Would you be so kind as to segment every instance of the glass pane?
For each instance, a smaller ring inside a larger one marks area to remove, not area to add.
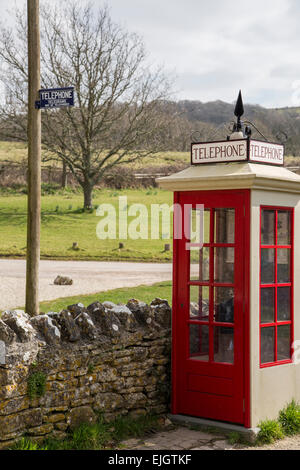
[[[264,328],[261,328],[261,363],[263,364],[270,363],[275,361],[275,331],[274,327],[268,327]]]
[[[215,281],[220,283],[224,283],[233,284],[234,282],[234,258],[235,252],[234,248],[225,248],[215,248]]]
[[[282,211],[278,211],[278,224],[277,241],[277,245],[290,245],[291,243],[291,213],[289,212]]]
[[[210,211],[209,209],[205,209],[204,214],[204,243],[206,244],[210,243]]]
[[[215,312],[215,321],[222,323],[234,323],[234,289],[226,287],[216,287],[215,290],[215,298],[214,302],[215,302],[214,306]]]
[[[262,249],[261,252],[261,283],[264,284],[271,284],[275,283],[275,250],[273,249]]]
[[[262,289],[261,290],[261,323],[263,324],[270,323],[274,323],[275,321],[275,289],[273,288],[264,288]]]
[[[190,286],[190,318],[194,320],[209,321],[209,287]]]
[[[263,210],[262,212],[261,223],[261,244],[264,245],[275,245],[275,211],[269,210]]]
[[[203,282],[209,282],[209,258],[210,248],[205,247],[200,250],[198,249],[192,249],[190,252],[190,280],[195,280]]]
[[[215,209],[215,243],[229,243],[233,244],[235,241],[235,209],[230,209],[225,208],[221,209]]]
[[[207,362],[209,359],[209,326],[205,325],[190,325],[190,358],[198,360]]]
[[[283,326],[278,326],[277,333],[277,357],[278,361],[286,360],[291,358],[291,332],[290,325],[285,325]]]
[[[199,244],[200,243],[208,244],[210,242],[209,237],[210,239],[210,210],[208,209],[202,210],[204,209],[191,209],[190,228],[190,242]]]
[[[291,281],[290,270],[290,260],[291,250],[289,249],[278,249],[277,252],[277,282],[280,283],[288,283]]]
[[[279,287],[277,291],[277,320],[280,321],[289,321],[291,318],[291,288],[289,287]]]
[[[214,361],[220,363],[225,363],[234,364],[234,328],[218,327],[214,327]]]

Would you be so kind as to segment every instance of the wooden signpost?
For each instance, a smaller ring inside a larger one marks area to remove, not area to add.
[[[28,98],[28,210],[27,233],[27,254],[26,277],[26,312],[31,315],[39,315],[39,271],[40,249],[40,223],[41,201],[41,111],[35,107],[35,102],[38,96],[40,87],[40,38],[39,15],[39,0],[27,0],[28,18],[28,81],[29,85]]]
[[[40,78],[40,37],[39,14],[39,0],[27,0],[28,28],[28,81],[29,85],[28,96],[28,210],[27,233],[27,253],[26,276],[26,312],[31,315],[34,316],[39,314],[39,267],[40,257],[41,193],[41,109],[74,106],[74,87],[49,89],[41,89]]]

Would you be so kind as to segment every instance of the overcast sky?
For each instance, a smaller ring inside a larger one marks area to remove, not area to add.
[[[246,102],[272,107],[300,105],[300,0],[253,0],[246,2],[234,0],[107,0],[113,19],[123,24],[128,30],[139,33],[143,38],[152,61],[164,65],[166,70],[176,74],[177,99],[189,99],[205,101],[220,99],[231,103],[236,99],[238,91],[241,87]],[[1,14],[7,7],[7,0],[0,0]],[[95,6],[102,6],[102,0],[94,0]],[[16,0],[17,5],[23,5],[25,0]]]

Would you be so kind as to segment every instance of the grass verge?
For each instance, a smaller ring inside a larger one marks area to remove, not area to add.
[[[300,405],[293,400],[287,407],[280,412],[279,417],[279,422],[283,431],[285,435],[290,436],[295,435],[300,433]]]
[[[83,424],[78,427],[74,431],[70,432],[65,440],[60,441],[52,439],[47,439],[43,442],[39,444],[28,438],[24,437],[13,446],[10,450],[103,450],[114,449],[119,445],[121,441],[131,438],[143,438],[147,433],[159,431],[163,426],[164,418],[151,415],[145,415],[137,418],[123,417],[118,417],[115,421],[108,423],[100,416],[95,424]]]
[[[285,437],[300,434],[300,405],[293,400],[290,404],[287,405],[284,409],[280,411],[278,420],[265,420],[259,424],[260,431],[258,435],[256,444],[259,445],[270,444]]]
[[[122,303],[126,304],[130,299],[134,298],[142,301],[146,303],[149,303],[157,297],[168,300],[168,301],[171,306],[172,298],[172,281],[166,281],[164,282],[160,282],[149,286],[143,285],[137,287],[127,288],[121,288],[88,295],[82,295],[60,298],[52,301],[42,302],[40,305],[40,311],[46,313],[50,311],[58,312],[64,309],[69,305],[81,303],[87,306],[96,301],[102,302],[107,301],[113,302],[117,304]]]

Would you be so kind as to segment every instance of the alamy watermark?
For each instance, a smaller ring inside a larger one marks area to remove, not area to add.
[[[140,240],[158,240],[162,239],[169,240],[172,238],[172,219],[174,220],[173,231],[173,236],[175,240],[180,240],[184,238],[188,240],[187,249],[199,248],[203,246],[204,222],[204,205],[200,204],[193,206],[190,204],[181,205],[177,204],[170,205],[166,204],[151,204],[150,207],[140,203],[136,203],[129,206],[127,196],[119,196],[118,208],[111,204],[101,204],[97,210],[96,215],[101,218],[96,229],[97,237],[102,240]]]
[[[0,365],[5,365],[6,363],[6,347],[4,341],[0,341]]]
[[[293,106],[300,106],[300,80],[295,80],[292,84],[293,93],[292,94],[291,101]]]
[[[300,364],[300,341],[298,340],[297,340],[293,343],[292,347],[293,351],[293,355],[292,357],[293,363],[297,365]]]

